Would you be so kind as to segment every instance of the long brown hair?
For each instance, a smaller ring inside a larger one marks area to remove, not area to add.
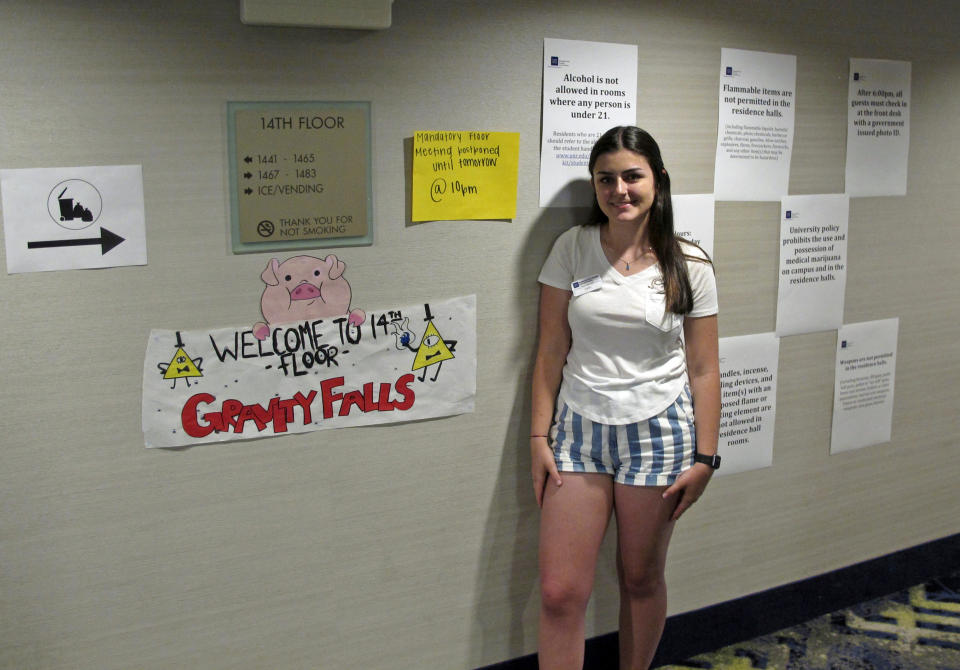
[[[674,227],[669,175],[664,166],[659,146],[650,134],[635,126],[618,126],[606,131],[594,144],[589,161],[589,170],[592,178],[596,162],[600,155],[625,149],[642,156],[649,162],[654,177],[655,197],[649,214],[649,243],[656,255],[663,279],[666,309],[678,314],[688,314],[693,308],[693,296],[686,265],[686,259],[703,261],[703,259],[685,254],[674,231]],[[594,196],[592,209],[585,225],[601,225],[609,221]]]

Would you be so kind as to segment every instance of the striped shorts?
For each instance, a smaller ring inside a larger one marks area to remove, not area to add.
[[[683,471],[693,466],[696,446],[692,400],[689,389],[687,386],[674,403],[658,415],[636,423],[621,425],[608,425],[594,422],[576,413],[564,403],[558,407],[551,435],[555,461],[559,471],[612,474],[616,483],[637,486],[666,486],[672,484]]]

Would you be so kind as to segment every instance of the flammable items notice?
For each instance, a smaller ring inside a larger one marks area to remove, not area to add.
[[[368,228],[368,109],[340,105],[294,107],[279,105],[275,109],[260,107],[235,110],[236,150],[232,160],[236,161],[238,226],[241,243],[289,241],[365,236]]]

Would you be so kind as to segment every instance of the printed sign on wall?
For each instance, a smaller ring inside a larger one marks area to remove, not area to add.
[[[671,199],[673,208],[675,232],[680,237],[698,245],[712,258],[714,254],[715,200],[713,194],[692,194],[678,195],[674,194]]]
[[[846,279],[849,197],[842,194],[785,196],[781,201],[780,266],[776,327],[777,337],[839,328],[843,320]]]
[[[230,102],[227,106],[228,121],[233,251],[240,253],[289,248],[304,248],[372,244],[370,145],[370,103],[351,102]]]
[[[850,59],[847,141],[845,179],[845,192],[852,197],[906,195],[910,128],[910,102],[911,62],[870,59]]]
[[[0,170],[7,267],[9,273],[141,265],[147,264],[144,203],[141,165]]]
[[[638,45],[545,38],[543,48],[542,129],[541,134],[540,207],[590,206],[593,196],[589,181],[588,161],[594,142],[605,132],[616,125],[636,125],[637,75]]]
[[[722,405],[718,450],[724,460],[720,474],[730,474],[772,466],[778,375],[779,339],[772,333],[758,334],[723,338],[719,341]]]
[[[830,453],[833,454],[891,441],[899,319],[893,318],[845,325],[838,330],[832,428]]]
[[[723,48],[721,52],[721,67],[719,87],[719,118],[714,177],[714,195],[718,201],[742,200],[749,201],[778,200],[788,192],[795,118],[796,56]]]

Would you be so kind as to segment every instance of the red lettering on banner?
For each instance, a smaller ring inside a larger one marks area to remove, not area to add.
[[[326,419],[332,418],[334,414],[333,407],[333,402],[342,399],[343,395],[339,393],[332,393],[333,389],[342,385],[344,381],[344,376],[324,380],[321,384],[321,389],[323,412],[323,418]]]
[[[300,408],[302,425],[306,426],[313,422],[311,406],[318,394],[318,390],[311,390],[305,395],[298,390],[291,399],[272,398],[266,406],[256,403],[247,405],[236,399],[223,399],[219,410],[200,412],[208,406],[213,406],[217,398],[209,393],[199,393],[190,397],[183,406],[181,413],[181,425],[188,436],[195,438],[204,438],[214,431],[242,433],[248,421],[253,422],[260,433],[271,427],[274,434],[288,432],[288,425],[296,421],[296,407]],[[319,394],[321,398],[322,418],[327,419],[337,416],[348,416],[354,407],[365,413],[379,411],[408,410],[414,405],[415,394],[410,385],[415,379],[414,374],[404,374],[394,384],[369,382],[363,385],[361,390],[348,390],[342,393],[335,391],[344,385],[344,377],[334,377],[321,382]],[[400,399],[391,399],[394,390],[400,395]]]
[[[341,416],[348,416],[352,406],[356,406],[360,408],[363,413],[369,411],[364,405],[364,394],[360,391],[354,390],[348,392],[343,398],[338,415]]]
[[[395,404],[394,408],[403,411],[410,409],[413,405],[415,400],[415,395],[413,390],[408,387],[414,381],[415,377],[412,373],[408,373],[399,378],[395,384],[396,390],[403,396],[403,400]]]
[[[181,423],[186,433],[190,436],[196,438],[201,438],[206,436],[213,432],[214,427],[208,423],[201,426],[197,419],[197,408],[200,403],[208,404],[217,400],[213,395],[205,393],[200,393],[192,396],[183,407],[181,414]]]

